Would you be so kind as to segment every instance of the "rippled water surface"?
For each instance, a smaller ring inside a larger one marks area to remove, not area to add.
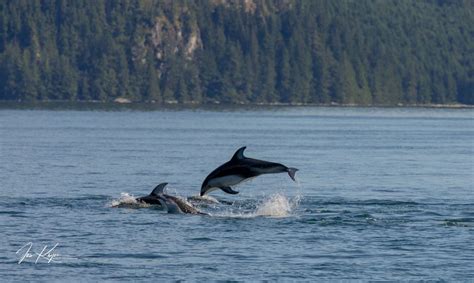
[[[279,279],[294,280],[353,279],[423,279],[466,280],[474,278],[474,138],[473,109],[416,109],[279,107],[262,109],[196,110],[116,111],[0,110],[0,277],[2,281],[39,280],[127,281],[220,279],[225,280]],[[217,190],[210,195],[222,203],[195,203],[198,208],[211,216],[167,214],[153,206],[122,205],[148,193],[160,182],[169,182],[167,193],[185,198],[198,194],[203,180],[209,172],[230,158],[236,149],[247,145],[246,155],[299,168],[296,184],[286,174],[264,175],[237,187],[239,195],[229,195]],[[52,249],[51,263],[36,254]],[[18,264],[28,247],[31,255]]]

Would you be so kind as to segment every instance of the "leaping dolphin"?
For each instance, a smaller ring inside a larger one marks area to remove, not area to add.
[[[199,214],[208,215],[201,212],[194,207],[186,201],[178,197],[169,195],[163,192],[168,183],[161,183],[155,187],[153,191],[148,196],[140,197],[135,200],[146,203],[151,204],[158,204],[162,206],[168,213],[180,213],[195,214]]]
[[[200,195],[203,196],[215,190],[220,189],[229,194],[237,194],[238,192],[233,190],[231,187],[236,185],[248,179],[264,174],[278,173],[287,172],[293,181],[295,181],[295,174],[298,169],[287,167],[283,164],[248,158],[244,156],[244,151],[247,147],[242,147],[236,151],[231,160],[218,167],[207,176],[202,185]]]

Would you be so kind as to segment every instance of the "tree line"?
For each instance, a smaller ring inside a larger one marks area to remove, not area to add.
[[[59,100],[72,101],[112,101],[119,97],[135,101],[163,103],[304,103],[327,104],[332,103],[370,105],[474,103],[474,3],[468,0],[401,0],[344,0],[336,1],[284,0],[238,1],[216,0],[177,1],[127,0],[49,0],[5,0],[0,2],[0,100],[33,101]]]

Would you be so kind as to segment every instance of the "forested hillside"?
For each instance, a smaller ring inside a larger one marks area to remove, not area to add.
[[[474,104],[474,1],[470,0],[339,0],[273,0],[200,0],[196,1],[110,0],[0,0],[0,100],[62,100],[73,101],[86,100],[111,101],[118,97],[138,101],[164,103],[332,103],[374,105],[449,103]]]

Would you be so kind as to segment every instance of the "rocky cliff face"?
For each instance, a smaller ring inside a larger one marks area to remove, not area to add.
[[[255,14],[257,13],[263,15],[267,15],[270,13],[283,11],[291,7],[294,2],[293,0],[280,0],[270,1],[248,0],[212,0],[212,4],[216,6],[221,5],[227,8],[238,9],[243,9],[246,13]]]
[[[162,63],[166,62],[169,57],[176,55],[185,59],[191,62],[195,57],[195,52],[203,48],[203,42],[201,38],[200,29],[198,24],[192,16],[192,11],[185,4],[180,7],[172,18],[162,15],[155,17],[153,25],[150,32],[151,46],[155,57]],[[248,0],[211,0],[211,5],[215,7],[222,6],[228,9],[241,9],[247,13],[252,14],[258,13],[265,14],[281,11],[291,8],[291,0],[283,0],[277,1],[269,6],[264,1]],[[138,47],[138,49],[143,49],[144,46]]]
[[[202,48],[202,40],[201,40],[199,28],[196,23],[191,23],[187,28],[180,20],[171,21],[163,16],[155,17],[155,23],[151,32],[151,40],[156,58],[161,61],[165,61],[168,56],[176,54],[183,55],[188,60],[192,60],[194,56],[195,51]]]

